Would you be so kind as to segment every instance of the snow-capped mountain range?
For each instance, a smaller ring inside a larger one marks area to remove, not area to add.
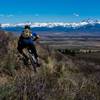
[[[73,28],[78,27],[79,27],[87,25],[91,24],[90,25],[100,24],[100,21],[96,20],[83,20],[83,21],[75,23],[76,22],[71,23],[59,22],[51,22],[45,23],[33,22],[35,23],[30,22],[24,23],[10,24],[9,23],[1,24],[1,27],[23,27],[25,25],[30,25],[32,27],[49,27],[50,28],[59,26],[66,27],[75,27]]]
[[[34,23],[30,22],[26,23],[10,24],[1,24],[1,29],[8,31],[14,32],[18,33],[23,31],[24,24],[25,25],[30,25],[32,30],[32,31],[36,32],[40,32],[44,33],[45,32],[50,34],[51,33],[58,33],[56,34],[60,33],[70,35],[94,35],[92,36],[97,35],[97,36],[99,35],[100,37],[100,21],[96,20],[83,20],[83,21],[75,23],[76,22],[70,23],[58,22],[40,23],[36,22],[38,23]]]

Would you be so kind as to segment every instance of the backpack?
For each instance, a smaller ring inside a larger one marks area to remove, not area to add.
[[[23,33],[22,31],[22,35],[24,38],[28,38],[32,36],[32,32],[28,29],[24,29]]]

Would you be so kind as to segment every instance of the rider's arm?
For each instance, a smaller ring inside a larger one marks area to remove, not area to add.
[[[39,39],[41,38],[39,37],[41,36],[37,35],[36,36],[34,39],[35,41]]]
[[[35,41],[41,38],[40,37],[40,36],[35,33],[32,34],[34,38],[32,39]]]
[[[22,39],[23,39],[22,34],[19,36],[18,43],[19,44],[20,44]]]

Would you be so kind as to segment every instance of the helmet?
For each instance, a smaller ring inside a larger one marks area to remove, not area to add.
[[[24,28],[25,29],[30,29],[30,26],[29,25],[25,25]]]

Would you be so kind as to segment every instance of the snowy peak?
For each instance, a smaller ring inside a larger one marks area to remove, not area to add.
[[[78,23],[79,22],[75,23],[76,22],[71,23],[57,22],[41,23],[37,22],[33,23],[32,22],[24,23],[10,24],[9,23],[3,24],[1,24],[1,27],[23,27],[25,25],[30,25],[32,27],[49,27],[49,28],[61,26],[62,27],[75,27],[73,28],[78,27],[84,26],[87,25],[91,24],[90,25],[100,24],[100,21],[96,20],[87,19],[89,20],[84,20]]]

